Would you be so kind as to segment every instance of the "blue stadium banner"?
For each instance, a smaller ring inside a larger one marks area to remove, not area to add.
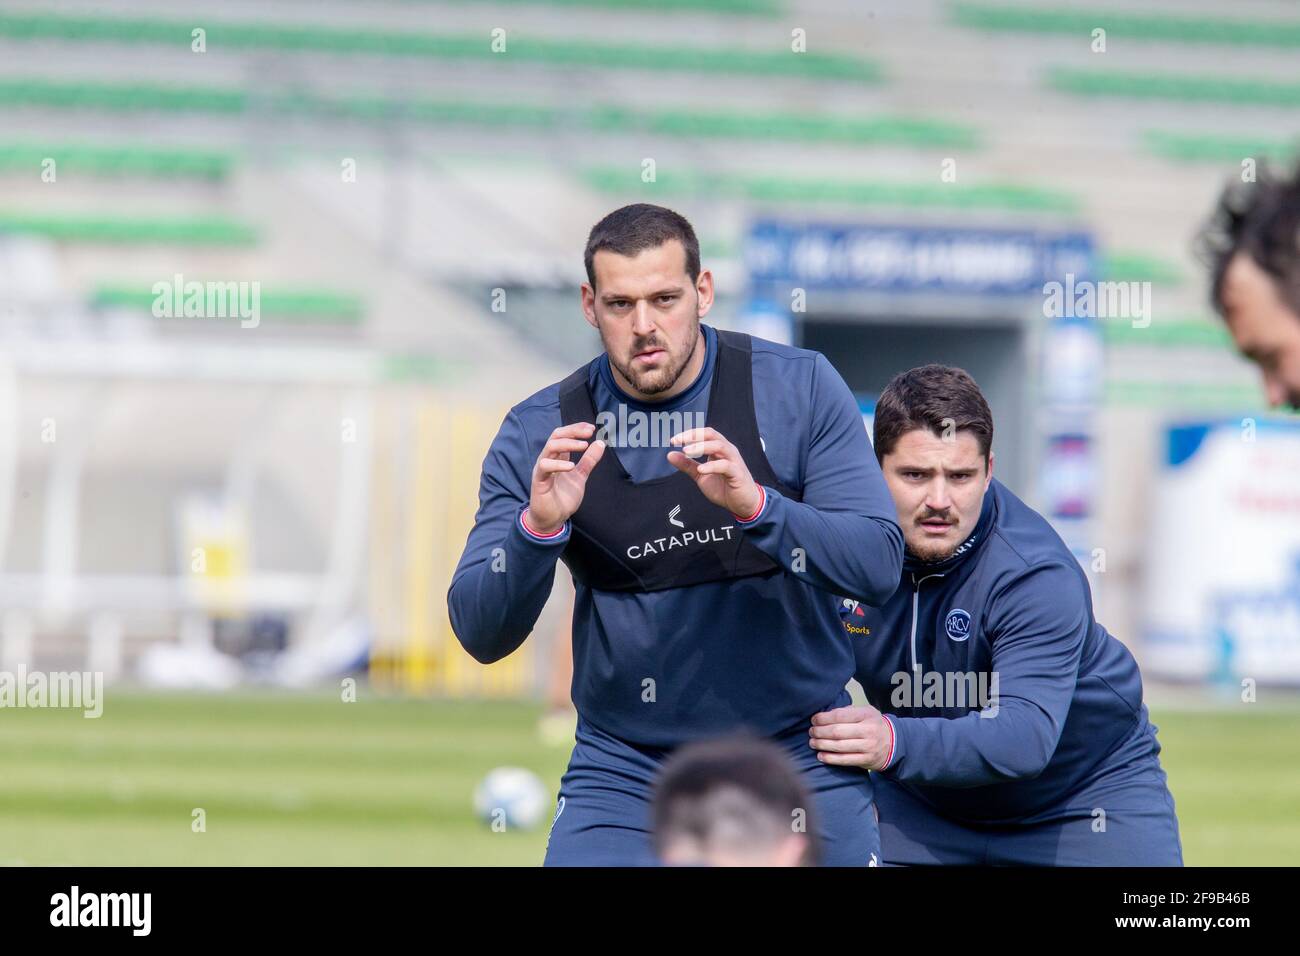
[[[1043,283],[1066,276],[1091,277],[1094,272],[1094,245],[1089,233],[985,228],[919,227],[866,224],[795,223],[762,218],[752,223],[745,246],[746,265],[752,283],[785,283],[811,288],[900,292],[947,292],[967,294],[1018,295],[1042,294]]]

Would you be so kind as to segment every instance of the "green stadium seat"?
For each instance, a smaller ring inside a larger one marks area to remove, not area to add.
[[[73,144],[0,143],[0,171],[39,171],[46,159],[55,159],[58,172],[70,171],[100,176],[137,176],[163,178],[196,178],[215,181],[226,178],[235,162],[231,154],[199,149]]]
[[[1187,102],[1206,102],[1248,105],[1293,107],[1300,105],[1300,82],[1284,82],[1250,78],[1189,74],[1158,74],[1098,69],[1052,68],[1047,75],[1048,86],[1061,92],[1086,96],[1165,100]]]
[[[262,318],[270,321],[324,323],[339,325],[358,325],[364,316],[364,307],[360,297],[346,293],[320,289],[292,290],[273,290],[260,290],[259,301]],[[93,307],[111,307],[151,311],[155,297],[152,290],[129,284],[99,286],[91,296],[90,303]]]
[[[1148,151],[1167,159],[1184,162],[1238,163],[1245,158],[1266,159],[1288,163],[1300,153],[1300,139],[1289,140],[1212,134],[1184,134],[1160,131],[1147,131],[1142,138]]]
[[[36,234],[59,240],[116,244],[142,244],[147,243],[208,246],[251,246],[257,242],[257,232],[249,225],[221,217],[157,218],[134,218],[99,216],[36,215],[0,212],[0,232]]]
[[[1174,286],[1182,284],[1185,280],[1185,276],[1177,264],[1165,259],[1139,252],[1115,251],[1102,256],[1099,265],[1099,272],[1102,280],[1119,282],[1146,281],[1165,286]]]
[[[773,17],[781,13],[786,7],[778,0],[482,0],[489,5],[502,3],[533,6],[582,7],[615,11],[653,12],[670,11],[685,13],[703,13]]]
[[[658,110],[645,113],[641,120],[642,128],[660,135],[720,138],[747,138],[765,140],[793,140],[819,142],[872,143],[923,147],[972,148],[979,142],[973,129],[958,124],[902,117],[865,117],[825,116],[786,112],[731,112],[700,110]]]
[[[50,108],[65,108],[125,112],[134,112],[147,110],[216,113],[241,113],[249,107],[250,97],[244,91],[234,88],[202,87],[171,84],[131,83],[107,83],[38,79],[0,79],[0,103],[7,107],[32,106]]]
[[[1167,412],[1171,409],[1193,410],[1218,414],[1230,409],[1254,409],[1260,407],[1262,398],[1259,386],[1210,383],[1191,383],[1176,381],[1161,381],[1122,379],[1112,379],[1105,382],[1104,398],[1107,405],[1151,408]]]
[[[1241,46],[1300,47],[1300,20],[1281,21],[1155,13],[1140,13],[1118,10],[1067,10],[1045,7],[1030,7],[977,3],[956,3],[949,8],[952,21],[959,25],[988,31],[1064,35],[1088,38],[1094,29],[1105,28],[1109,40],[1170,42]]]
[[[1102,322],[1102,330],[1106,346],[1127,346],[1145,348],[1194,348],[1216,350],[1234,350],[1233,342],[1223,322],[1213,317],[1199,318],[1179,318],[1166,321],[1155,321],[1145,327],[1134,327],[1130,321]]]
[[[642,183],[638,170],[619,167],[591,167],[579,173],[584,183],[595,190],[614,195],[720,197],[772,202],[813,203],[824,202],[852,205],[895,207],[994,210],[1009,212],[1050,212],[1071,214],[1079,211],[1080,203],[1072,194],[1059,190],[1007,184],[986,184],[978,185],[800,177],[693,173],[659,173],[655,182]]]
[[[708,138],[738,138],[759,141],[817,142],[973,150],[982,143],[979,135],[971,126],[915,117],[820,116],[779,111],[735,113],[684,108],[639,110],[605,106],[571,112],[504,101],[402,100],[362,94],[330,98],[301,93],[251,95],[234,88],[72,82],[29,78],[20,80],[0,80],[0,103],[60,109],[142,112],[244,113],[255,108],[271,114],[310,118],[343,118],[371,122],[403,118],[419,123],[471,125],[532,130],[572,126],[607,133],[645,132],[667,137]]]
[[[776,75],[871,83],[881,80],[880,68],[863,58],[830,53],[793,53],[786,47],[758,50],[719,46],[603,42],[506,33],[506,53],[493,52],[488,35],[393,32],[362,28],[228,21],[203,23],[209,48],[377,55],[459,60],[472,59],[572,68],[579,67],[767,76]],[[0,15],[0,37],[18,41],[60,40],[65,42],[165,46],[189,50],[195,25],[191,20],[150,18],[14,13]]]

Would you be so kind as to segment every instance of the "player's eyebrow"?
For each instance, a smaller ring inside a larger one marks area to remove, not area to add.
[[[632,295],[615,292],[607,292],[602,295],[602,300],[606,303],[625,300],[630,301],[636,301],[637,297]],[[648,294],[645,298],[652,299],[667,295],[681,295],[683,291],[681,285],[657,290]]]

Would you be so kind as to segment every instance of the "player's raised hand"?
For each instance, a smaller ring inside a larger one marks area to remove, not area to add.
[[[873,707],[868,705],[863,707],[851,706],[820,713],[813,716],[809,732],[811,747],[818,752],[818,759],[829,764],[860,767],[878,771],[888,762],[893,744],[893,731],[883,715]]]
[[[681,447],[680,451],[670,451],[667,456],[670,463],[691,477],[708,500],[740,517],[753,515],[763,502],[763,495],[750,473],[738,449],[712,427],[685,430],[672,437],[669,443]],[[690,460],[707,454],[709,460],[700,463]]]
[[[527,520],[529,528],[540,534],[548,534],[559,529],[581,505],[588,476],[604,454],[605,441],[587,441],[596,430],[593,423],[575,423],[554,429],[533,468]],[[577,464],[570,460],[570,452],[583,452]]]

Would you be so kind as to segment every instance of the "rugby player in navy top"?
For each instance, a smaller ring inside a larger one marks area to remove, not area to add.
[[[479,509],[447,598],[453,629],[469,654],[486,663],[513,652],[529,634],[551,589],[558,559],[575,578],[573,699],[579,716],[574,752],[561,784],[546,856],[548,865],[653,863],[649,809],[656,772],[672,750],[685,742],[743,728],[779,742],[798,766],[816,807],[791,819],[792,829],[814,820],[818,859],[829,865],[872,865],[879,857],[871,788],[859,770],[822,764],[806,745],[810,716],[851,702],[844,688],[854,671],[853,648],[839,622],[837,593],[880,604],[897,588],[904,546],[895,513],[851,391],[819,353],[714,329],[700,322],[713,304],[713,275],[701,268],[697,238],[686,219],[662,207],[640,204],[614,211],[593,228],[586,246],[582,312],[599,334],[605,351],[565,379],[525,399],[508,413],[483,462]]]
[[[1144,705],[1139,670],[1130,652],[1095,620],[1085,572],[1049,524],[993,478],[992,415],[975,382],[961,370],[932,364],[897,375],[879,397],[873,439],[908,548],[900,587],[881,608],[847,599],[840,611],[857,656],[857,675],[871,706],[837,708],[814,716],[809,744],[828,765],[872,769],[885,864],[1182,865],[1175,807],[1159,759],[1160,746]]]

